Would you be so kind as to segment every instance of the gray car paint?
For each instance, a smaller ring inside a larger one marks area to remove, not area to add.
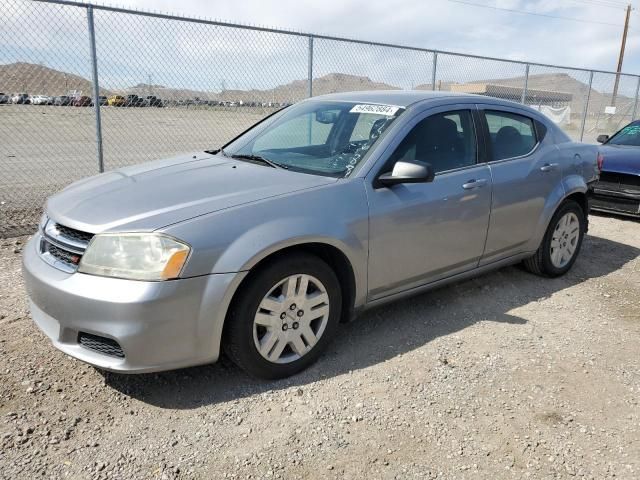
[[[477,164],[473,166],[436,174],[433,182],[428,183],[399,185],[393,188],[375,188],[373,181],[366,182],[370,211],[369,295],[371,299],[375,299],[468,270],[477,266],[482,254],[488,226],[491,200],[490,172],[486,164]],[[433,106],[429,104],[422,105],[394,138],[395,142],[389,145],[386,154],[391,154],[400,142],[418,122],[431,115],[452,110],[469,109],[473,105],[450,103],[445,105]],[[473,190],[464,190],[461,185],[474,180],[486,181],[485,185]]]
[[[118,363],[81,355],[71,346],[54,337],[54,343],[68,353],[108,369],[120,371],[154,371],[217,360],[226,310],[244,275],[267,256],[292,246],[311,243],[327,244],[343,254],[351,266],[355,288],[354,309],[362,308],[520,260],[535,251],[556,208],[571,193],[587,191],[587,184],[597,178],[595,147],[573,143],[551,122],[535,110],[505,101],[475,96],[433,92],[376,91],[333,94],[306,101],[328,100],[394,104],[407,109],[381,136],[349,178],[339,179],[269,168],[206,153],[192,154],[103,174],[72,185],[49,200],[45,211],[54,221],[87,232],[161,231],[189,243],[193,251],[178,283],[201,277],[208,279],[191,302],[179,305],[185,323],[176,318],[174,327],[154,342],[139,334],[128,348],[146,350],[154,361],[146,363],[143,354],[135,364]],[[418,120],[435,112],[461,108],[475,109],[487,107],[523,113],[545,124],[548,131],[544,141],[525,157],[486,163],[439,174],[432,183],[376,188],[374,183],[389,155]],[[37,254],[33,245],[24,252],[27,285],[35,310],[46,310],[55,297],[59,284],[76,289],[70,302],[57,304],[53,315],[64,324],[65,308],[74,309],[76,297],[93,321],[108,311],[108,304],[97,302],[86,275],[52,273],[53,267],[35,263]],[[172,335],[192,336],[205,333],[208,341],[195,347],[193,355],[160,363],[150,352],[159,349],[159,343]],[[154,292],[166,289],[162,282],[133,282],[148,285],[139,300],[153,309]],[[131,317],[139,333],[150,325],[131,297],[134,313]],[[90,330],[120,340],[119,331],[109,328],[108,323],[97,319],[101,329]],[[111,290],[128,289],[131,281],[102,278]],[[472,179],[488,179],[484,187],[467,192],[460,186]],[[551,173],[539,171],[544,164],[558,163]],[[196,332],[184,325],[198,325]],[[98,305],[91,315],[92,301]],[[268,128],[269,120],[259,128]]]
[[[92,233],[111,231],[140,231],[151,230],[197,216],[320,185],[332,183],[337,179],[270,169],[202,152],[198,154],[179,156],[169,161],[163,161],[125,168],[87,179],[72,185],[49,199],[46,210],[61,224]]]

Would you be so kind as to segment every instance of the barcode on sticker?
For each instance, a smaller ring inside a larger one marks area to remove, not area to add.
[[[350,113],[365,113],[382,115],[389,116],[393,116],[401,108],[397,106],[387,105],[365,104],[356,104],[350,111]]]

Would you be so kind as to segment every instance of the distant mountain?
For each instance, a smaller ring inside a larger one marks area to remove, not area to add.
[[[308,81],[298,80],[270,89],[253,89],[249,90],[231,89],[220,92],[177,88],[156,84],[152,85],[141,83],[128,88],[116,89],[100,89],[100,95],[121,94],[137,94],[141,96],[154,95],[166,100],[182,100],[198,98],[205,100],[292,103],[308,97]],[[90,80],[78,75],[57,70],[41,65],[18,62],[0,66],[0,91],[7,93],[20,93],[52,95],[61,95],[73,90],[80,91],[87,96],[92,94],[92,85]],[[528,88],[535,90],[547,90],[572,94],[571,108],[575,116],[584,110],[584,102],[588,89],[587,84],[565,73],[550,73],[529,75]],[[369,77],[338,73],[330,73],[313,80],[313,94],[317,95],[345,91],[396,89],[400,88],[389,84],[373,81]],[[593,88],[590,95],[590,112],[600,112],[611,103],[611,93],[605,93]],[[524,76],[510,78],[477,80],[467,83],[472,84],[494,84],[522,88],[524,84]],[[625,111],[631,107],[633,99],[619,94],[616,105]],[[451,91],[452,82],[438,82],[436,89]],[[416,89],[431,90],[431,83],[416,86]]]
[[[141,96],[154,95],[166,100],[181,100],[198,98],[204,100],[213,100],[235,102],[265,102],[292,103],[308,97],[308,80],[295,80],[287,84],[264,90],[254,89],[248,90],[228,89],[221,92],[203,91],[167,87],[163,85],[152,85],[141,83],[117,92],[125,94],[136,94]],[[313,94],[317,95],[344,91],[398,89],[398,87],[374,81],[367,77],[336,73],[331,73],[313,80]]]
[[[42,65],[20,62],[10,64],[0,65],[0,91],[7,93],[27,93],[31,95],[41,94],[46,95],[62,95],[74,90],[86,95],[92,95],[92,83],[87,79],[77,75],[57,70]],[[104,89],[100,89],[100,95],[109,95],[111,91]]]
[[[535,74],[529,75],[527,85],[529,89],[568,93],[572,94],[571,108],[574,115],[579,115],[584,109],[584,104],[589,87],[587,84],[565,73],[550,73],[548,74]],[[589,112],[603,112],[605,106],[611,105],[612,95],[592,88],[589,99],[590,105]],[[491,84],[523,88],[525,79],[524,75],[510,78],[477,80],[466,83],[470,84]],[[627,109],[631,106],[632,98],[619,94],[615,104],[622,109]],[[454,83],[449,82],[436,85],[436,89],[449,91]],[[417,86],[416,89],[431,90],[431,84],[425,84]]]
[[[219,93],[219,98],[224,101],[252,101],[267,102],[290,103],[298,101],[308,97],[308,80],[295,80],[290,83],[266,90],[226,90]],[[400,88],[384,83],[376,82],[367,77],[338,73],[332,73],[313,79],[313,96],[337,92],[371,90],[396,90]]]

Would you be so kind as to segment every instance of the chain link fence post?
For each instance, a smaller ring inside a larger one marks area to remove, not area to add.
[[[93,6],[89,5],[87,7],[87,19],[89,35],[90,48],[93,94],[93,99],[95,116],[96,132],[96,140],[98,167],[100,173],[104,172],[103,148],[102,141],[102,134],[100,108],[99,86],[96,51],[95,30],[93,12]]]
[[[521,104],[525,105],[527,96],[528,86],[529,75],[530,65],[527,63],[525,67],[525,73],[524,84],[521,99]]]
[[[433,56],[432,77],[432,91],[435,91],[436,87],[436,81],[437,65],[437,61],[438,53],[434,51]]]
[[[583,141],[587,115],[588,111],[590,98],[592,87],[594,72],[590,71],[589,81],[582,118],[580,134],[580,141]]]
[[[310,35],[308,38],[308,96],[310,99],[313,95],[313,56],[314,38]],[[308,116],[307,122],[308,138],[308,143],[311,144],[313,135],[312,128],[312,121],[311,116]]]
[[[636,117],[637,110],[639,98],[640,88],[640,75],[638,78],[638,82],[636,88],[634,105],[631,117],[631,121],[634,121]]]
[[[308,39],[308,97],[313,97],[313,52],[314,40],[313,36],[309,36]]]

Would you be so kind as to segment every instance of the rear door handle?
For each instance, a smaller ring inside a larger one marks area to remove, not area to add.
[[[559,165],[558,163],[552,163],[550,164],[548,163],[539,168],[541,171],[546,172],[551,171],[556,169]]]
[[[468,190],[482,187],[487,183],[487,179],[472,179],[462,185],[462,188]]]

